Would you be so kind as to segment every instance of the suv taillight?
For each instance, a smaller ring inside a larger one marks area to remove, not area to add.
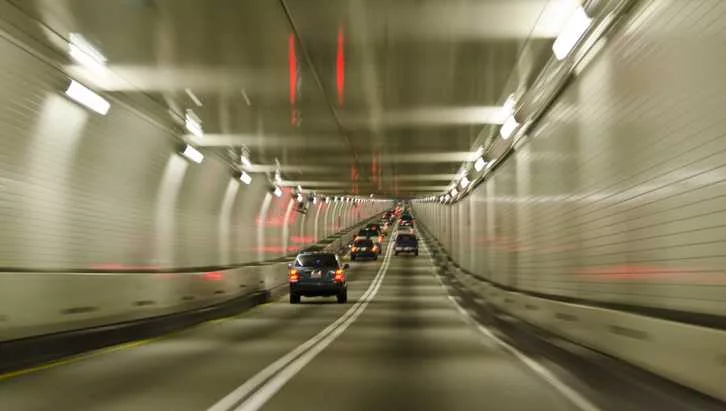
[[[299,281],[299,274],[297,270],[293,269],[292,268],[289,272],[289,282],[291,283],[295,283]]]
[[[337,282],[342,282],[346,279],[345,278],[343,271],[340,269],[339,269],[335,271],[334,277],[334,281]]]

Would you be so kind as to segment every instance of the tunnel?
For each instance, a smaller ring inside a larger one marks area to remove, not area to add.
[[[726,1],[715,0],[0,0],[0,373],[0,411],[167,410],[194,411],[357,410],[630,411],[726,410],[726,17]]]

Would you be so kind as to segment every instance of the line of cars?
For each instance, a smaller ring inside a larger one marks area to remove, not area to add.
[[[349,264],[343,263],[338,255],[332,252],[306,252],[298,254],[293,263],[288,264],[289,300],[291,304],[297,304],[301,302],[301,297],[326,296],[336,296],[337,302],[342,304],[347,302],[347,280],[344,270],[349,269]],[[350,245],[350,257],[352,262],[363,258],[377,260],[383,249],[383,244],[386,234],[398,219],[398,228],[394,235],[394,252],[396,256],[403,253],[418,255],[418,241],[413,228],[414,220],[412,215],[405,209],[396,209],[386,212],[378,223],[370,223],[365,228],[361,229]]]

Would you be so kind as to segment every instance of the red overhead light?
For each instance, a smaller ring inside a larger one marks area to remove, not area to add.
[[[337,41],[336,75],[336,83],[337,89],[338,105],[342,107],[344,102],[345,74],[344,38],[344,33],[342,27],[340,27],[338,32]]]

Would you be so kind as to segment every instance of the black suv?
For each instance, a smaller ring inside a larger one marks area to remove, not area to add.
[[[396,256],[402,253],[411,253],[418,257],[418,242],[417,237],[413,234],[398,234],[395,240],[394,249]]]
[[[347,281],[343,270],[348,268],[349,264],[342,264],[335,253],[325,252],[300,253],[296,258],[295,262],[288,265],[289,270],[290,304],[296,304],[301,302],[301,296],[337,296],[337,303],[347,303]]]

